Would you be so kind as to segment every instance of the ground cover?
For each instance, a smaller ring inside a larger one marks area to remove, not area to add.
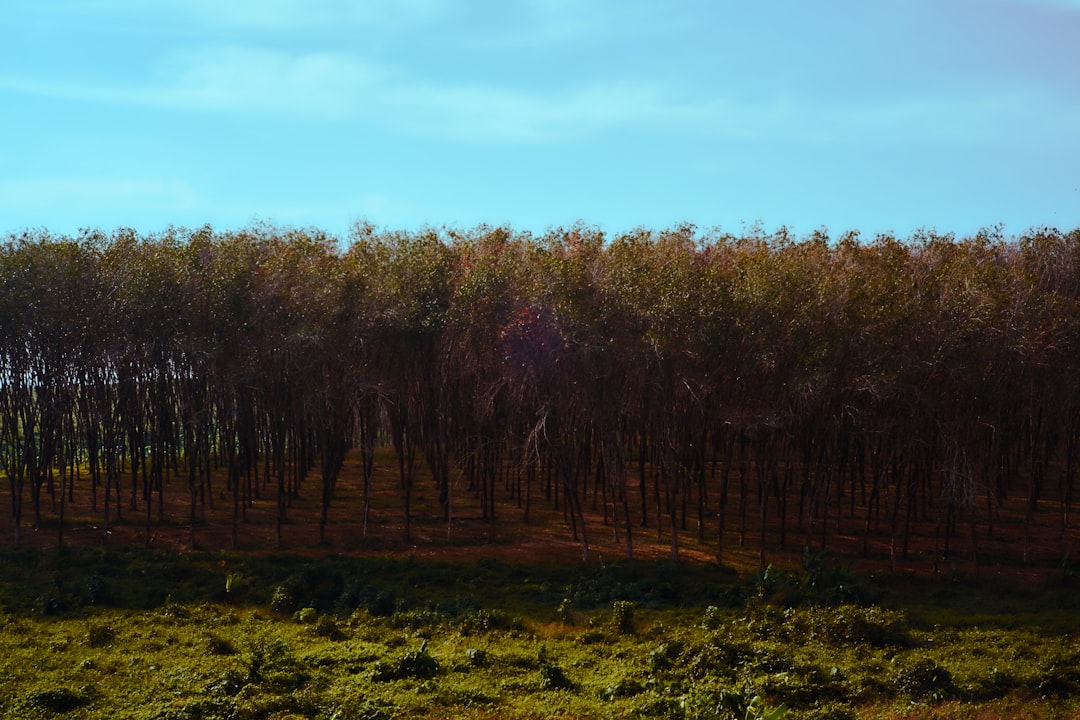
[[[134,719],[470,717],[474,718],[667,717],[671,718],[1076,717],[1080,714],[1080,646],[1074,588],[1067,580],[1039,586],[852,573],[826,556],[808,555],[801,567],[756,575],[708,564],[647,561],[581,564],[438,561],[405,557],[312,557],[69,548],[13,551],[0,555],[0,702],[3,718],[130,718]]]

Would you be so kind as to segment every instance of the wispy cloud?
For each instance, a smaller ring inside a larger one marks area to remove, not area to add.
[[[347,52],[293,52],[243,45],[187,48],[167,53],[143,79],[71,81],[0,74],[0,90],[83,101],[196,113],[241,114],[309,123],[359,123],[387,132],[432,139],[479,144],[533,144],[582,139],[616,129],[728,139],[768,139],[849,143],[867,139],[950,141],[985,144],[1018,131],[1066,136],[1065,126],[1077,120],[1078,106],[1042,97],[1038,88],[968,88],[950,95],[919,94],[852,98],[825,103],[810,94],[767,96],[751,102],[727,96],[720,87],[694,93],[650,82],[613,79],[570,82],[554,89],[483,83],[435,82],[404,67],[373,61],[359,54]],[[300,3],[280,0],[278,5],[292,9]]]
[[[309,119],[345,119],[363,115],[373,90],[387,86],[391,81],[389,70],[352,55],[324,53],[290,55],[282,52],[249,48],[229,47],[174,54],[159,68],[154,86],[137,92],[130,102],[146,102],[174,109],[205,111],[229,111],[291,115]]]
[[[547,91],[534,91],[484,84],[438,84],[413,75],[403,69],[369,61],[352,53],[291,53],[257,48],[232,46],[185,51],[172,54],[158,66],[151,79],[137,83],[97,82],[58,82],[47,79],[0,76],[0,89],[35,95],[183,111],[265,114],[305,121],[362,121],[380,125],[384,129],[441,139],[486,143],[528,143],[582,137],[610,127],[632,127],[676,118],[685,111],[660,89],[646,84],[611,82]]]

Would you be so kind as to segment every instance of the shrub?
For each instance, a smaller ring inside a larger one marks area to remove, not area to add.
[[[1042,697],[1051,697],[1065,698],[1075,695],[1080,689],[1080,666],[1055,663],[1041,673],[1035,688]]]
[[[723,617],[719,608],[711,605],[705,608],[704,617],[702,623],[702,628],[709,630],[715,630],[721,627],[723,623]]]
[[[790,609],[784,612],[784,619],[780,635],[786,639],[801,642],[814,640],[832,644],[865,644],[875,648],[902,647],[911,643],[906,616],[901,612],[886,610],[876,606],[862,607],[851,605],[842,605],[836,608],[818,607],[799,609]]]
[[[573,685],[572,681],[568,678],[562,668],[556,664],[548,661],[540,661],[539,670],[541,676],[540,687],[543,690],[572,689]]]
[[[377,681],[385,681],[408,678],[423,679],[431,679],[437,675],[439,668],[438,662],[430,654],[427,649],[427,644],[425,640],[417,651],[408,651],[394,663],[387,663],[379,660],[375,665],[372,678]]]
[[[227,656],[235,655],[236,650],[231,641],[214,633],[209,633],[206,638],[207,649],[212,655]]]
[[[758,691],[767,696],[798,708],[807,708],[826,701],[847,699],[847,688],[842,675],[835,667],[831,673],[827,673],[816,667],[795,667],[791,671],[779,672],[760,678],[756,685]]]
[[[301,609],[294,614],[294,619],[297,623],[307,625],[314,624],[318,619],[318,611],[313,607],[306,607]]]
[[[295,668],[296,662],[290,646],[284,640],[262,636],[251,641],[243,659],[247,667],[247,671],[245,679],[245,683],[257,683],[262,682],[272,675],[277,676],[291,671]]]
[[[290,613],[294,611],[296,604],[296,600],[291,590],[284,585],[280,585],[274,588],[270,602],[270,607],[274,612],[285,613]]]
[[[632,634],[635,628],[634,617],[635,605],[633,602],[620,600],[613,603],[612,618],[612,622],[615,628],[620,632],[626,634]]]
[[[200,698],[187,703],[181,709],[171,709],[160,712],[153,716],[153,720],[217,720],[221,718],[235,717],[234,703],[230,700],[218,699]]]
[[[26,699],[26,705],[32,708],[44,710],[54,713],[65,713],[76,709],[86,704],[89,700],[82,694],[62,687],[58,688],[37,691],[30,693]]]
[[[604,630],[598,629],[589,629],[582,633],[577,641],[583,645],[603,644],[611,641],[608,635]]]
[[[857,716],[854,710],[849,706],[842,703],[826,702],[804,713],[802,717],[808,720],[856,720]]]
[[[694,687],[683,699],[686,720],[721,718],[736,720],[779,720],[787,714],[787,707],[783,705],[776,707],[767,706],[763,698],[757,695],[751,696],[748,690],[739,691],[726,688],[718,688],[712,687],[700,688]]]
[[[103,625],[91,625],[88,630],[87,639],[87,646],[97,648],[107,646],[113,643],[116,638],[116,632],[111,626]]]
[[[541,676],[540,687],[543,690],[572,689],[575,685],[566,675],[562,668],[553,661],[546,647],[542,645],[537,655],[538,669]]]
[[[98,573],[94,573],[86,582],[85,595],[85,602],[89,605],[95,605],[106,604],[111,601],[111,596],[103,578]]]
[[[689,678],[699,679],[709,677],[719,677],[732,678],[736,667],[746,663],[753,655],[752,650],[725,643],[712,641],[705,644],[693,646],[685,651],[679,663],[680,670]],[[673,661],[675,657],[669,654],[669,659]]]
[[[555,612],[558,620],[563,623],[569,625],[573,625],[572,606],[572,601],[568,598],[564,597],[561,601]]]
[[[346,637],[340,628],[336,620],[330,615],[319,616],[312,631],[316,636],[326,638],[332,640],[341,640]]]
[[[523,629],[524,625],[521,617],[512,617],[500,610],[481,609],[462,614],[457,621],[457,625],[460,632],[465,635],[480,634],[495,630],[518,630]]]
[[[393,627],[400,629],[407,629],[416,630],[436,626],[443,622],[446,618],[442,613],[432,609],[415,609],[417,610],[402,611],[394,612],[390,617],[390,622]]]
[[[392,706],[381,704],[367,698],[357,698],[334,708],[327,716],[327,720],[388,720],[394,715]]]
[[[474,667],[483,667],[488,664],[488,660],[485,650],[474,648],[470,648],[466,650],[466,656],[470,665]]]
[[[438,672],[439,667],[437,661],[428,653],[426,640],[418,650],[406,652],[398,662],[398,676],[425,679],[433,678]]]
[[[369,613],[375,617],[389,617],[393,615],[397,607],[396,597],[392,591],[379,591],[367,601],[365,605]]]
[[[671,646],[663,644],[647,653],[647,664],[651,673],[660,672],[671,668],[673,659],[678,656],[678,652],[672,652]]]
[[[641,683],[633,679],[627,678],[623,678],[618,681],[607,686],[600,692],[601,699],[609,701],[620,698],[632,697],[644,692],[644,688]]]
[[[802,587],[811,590],[814,600],[830,603],[861,603],[867,600],[867,592],[860,582],[851,571],[850,565],[843,565],[829,561],[830,555],[827,550],[813,551],[807,547],[804,551],[802,562],[803,572],[799,580]]]
[[[924,657],[900,669],[895,678],[894,685],[901,691],[915,699],[943,699],[955,693],[951,673],[932,660]]]
[[[160,608],[160,616],[173,620],[185,620],[190,618],[190,612],[187,607],[174,601],[170,594]]]

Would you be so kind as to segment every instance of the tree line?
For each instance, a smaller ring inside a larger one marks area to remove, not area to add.
[[[502,523],[528,523],[533,503],[554,503],[587,558],[592,507],[631,553],[641,532],[666,536],[675,558],[686,532],[712,543],[720,561],[729,542],[757,542],[762,564],[769,545],[825,548],[841,523],[858,528],[864,554],[872,542],[887,541],[891,558],[907,557],[913,532],[933,533],[938,557],[963,542],[975,547],[1009,508],[1023,515],[1025,530],[1049,516],[1060,529],[1062,555],[1068,553],[1080,430],[1080,231],[1041,229],[1008,239],[993,229],[962,239],[927,231],[909,237],[772,233],[753,228],[736,235],[684,226],[611,235],[584,224],[536,235],[501,227],[393,231],[359,223],[344,240],[316,230],[256,226],[232,232],[173,228],[148,236],[124,229],[59,237],[40,230],[8,235],[0,243],[0,473],[5,474],[16,545],[24,528],[55,517],[61,543],[69,503],[86,502],[106,530],[123,513],[162,523],[165,491],[186,493],[192,544],[201,504],[215,492],[231,499],[234,544],[253,498],[261,492],[276,498],[278,546],[291,500],[304,482],[314,483],[321,498],[320,539],[347,453],[357,452],[367,518],[376,449],[392,446],[399,476],[394,492],[409,536],[414,480],[433,483],[448,523],[459,491],[474,494],[493,539]],[[517,512],[495,514],[505,497],[517,498]]]

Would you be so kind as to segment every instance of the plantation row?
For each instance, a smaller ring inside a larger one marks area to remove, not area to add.
[[[1053,524],[1063,558],[1076,543],[1071,517],[1080,430],[1080,231],[1043,230],[1010,240],[988,233],[963,240],[926,232],[907,239],[746,234],[700,234],[691,226],[610,237],[585,225],[534,236],[501,228],[393,232],[358,224],[346,242],[315,231],[255,227],[237,232],[173,230],[146,237],[123,230],[61,238],[42,232],[7,237],[0,245],[0,468],[6,476],[17,545],[22,527],[56,517],[61,541],[68,502],[90,503],[106,530],[123,504],[144,511],[147,524],[163,521],[165,490],[182,486],[190,501],[192,539],[202,497],[226,491],[233,502],[233,538],[260,486],[276,494],[278,546],[290,501],[304,482],[315,483],[322,498],[321,539],[347,452],[359,454],[366,514],[376,448],[393,446],[400,476],[396,489],[408,537],[415,478],[431,478],[447,521],[459,492],[475,496],[493,539],[502,523],[528,522],[530,503],[557,503],[587,557],[590,501],[633,553],[637,527],[665,532],[677,557],[681,535],[693,527],[720,560],[733,534],[745,543],[749,516],[756,524],[762,566],[770,544],[827,547],[832,533],[856,534],[865,554],[873,543],[887,543],[891,558],[906,556],[914,537],[934,538],[935,559],[960,543],[973,552],[1006,519],[1022,523],[1025,539],[1013,549],[1026,562],[1033,528]],[[495,511],[509,494],[524,508],[511,517]]]

